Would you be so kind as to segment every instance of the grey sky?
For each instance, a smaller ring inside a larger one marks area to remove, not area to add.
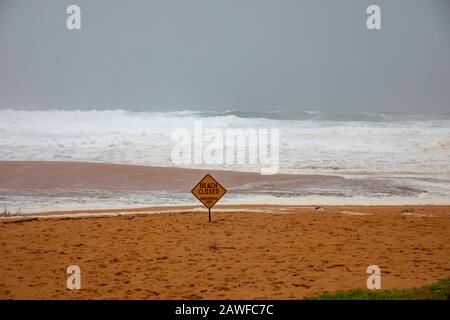
[[[450,0],[341,0],[152,0],[148,1],[74,0],[0,0],[0,108],[31,109],[113,109],[120,108],[136,110],[214,110],[229,109],[252,110],[286,110],[442,112],[450,110]],[[379,4],[382,10],[382,31],[366,30],[366,7],[371,4]],[[71,4],[80,5],[82,12],[82,31],[66,30],[66,7]]]

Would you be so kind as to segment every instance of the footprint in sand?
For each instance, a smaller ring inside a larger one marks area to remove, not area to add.
[[[291,284],[295,287],[301,287],[307,289],[311,288],[310,287],[310,286],[305,284],[301,284],[293,283],[295,284]]]

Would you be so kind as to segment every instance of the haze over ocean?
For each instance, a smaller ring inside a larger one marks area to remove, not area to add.
[[[446,0],[376,0],[381,9],[381,30],[367,30],[366,23],[368,6],[375,3],[370,0],[301,0],[244,0],[213,1],[205,0],[136,0],[131,3],[115,0],[80,0],[75,3],[81,8],[81,30],[68,30],[66,26],[66,8],[74,2],[68,0],[2,0],[0,4],[0,109],[36,110],[119,109],[160,112],[179,110],[221,111],[230,109],[256,112],[279,110],[287,112],[314,110],[326,112],[448,112],[450,108],[450,35],[450,2]]]

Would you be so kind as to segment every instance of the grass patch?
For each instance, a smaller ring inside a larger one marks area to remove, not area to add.
[[[423,287],[406,289],[392,290],[377,290],[359,289],[348,291],[343,291],[332,293],[324,293],[316,296],[306,297],[305,300],[450,300],[450,278],[447,278]]]

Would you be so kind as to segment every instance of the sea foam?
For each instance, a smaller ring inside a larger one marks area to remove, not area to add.
[[[319,182],[288,186],[278,185],[276,179],[271,186],[260,186],[244,185],[228,193],[221,202],[231,204],[260,203],[303,205],[334,204],[450,204],[450,118],[448,114],[436,115],[412,115],[361,113],[357,114],[308,112],[291,113],[281,112],[268,112],[264,113],[235,111],[213,112],[182,111],[178,112],[135,112],[122,110],[106,111],[30,111],[0,110],[0,160],[82,161],[163,166],[174,166],[171,159],[171,152],[176,142],[171,141],[171,134],[178,129],[192,130],[195,122],[202,121],[203,129],[279,129],[280,155],[279,173],[340,175],[346,179],[334,184]],[[8,208],[13,212],[30,212],[66,209],[105,208],[120,208],[175,204],[198,204],[189,193],[139,192],[92,190],[74,194],[71,190],[34,191],[15,193],[0,190],[0,206]],[[259,171],[258,167],[244,164],[234,165],[229,164],[210,166],[189,164],[189,168],[206,168],[239,171]]]
[[[224,130],[230,128],[280,129],[280,173],[370,174],[405,173],[441,175],[450,173],[450,121],[447,114],[433,115],[354,113],[330,113],[308,112],[286,113],[268,112],[264,113],[228,111],[222,112],[134,112],[122,110],[106,111],[30,111],[0,110],[0,160],[62,160],[173,166],[170,155],[175,142],[171,140],[171,132],[180,128],[191,130],[195,121],[202,121],[204,129],[213,128]],[[224,165],[219,169],[253,171],[259,170],[249,165]]]

